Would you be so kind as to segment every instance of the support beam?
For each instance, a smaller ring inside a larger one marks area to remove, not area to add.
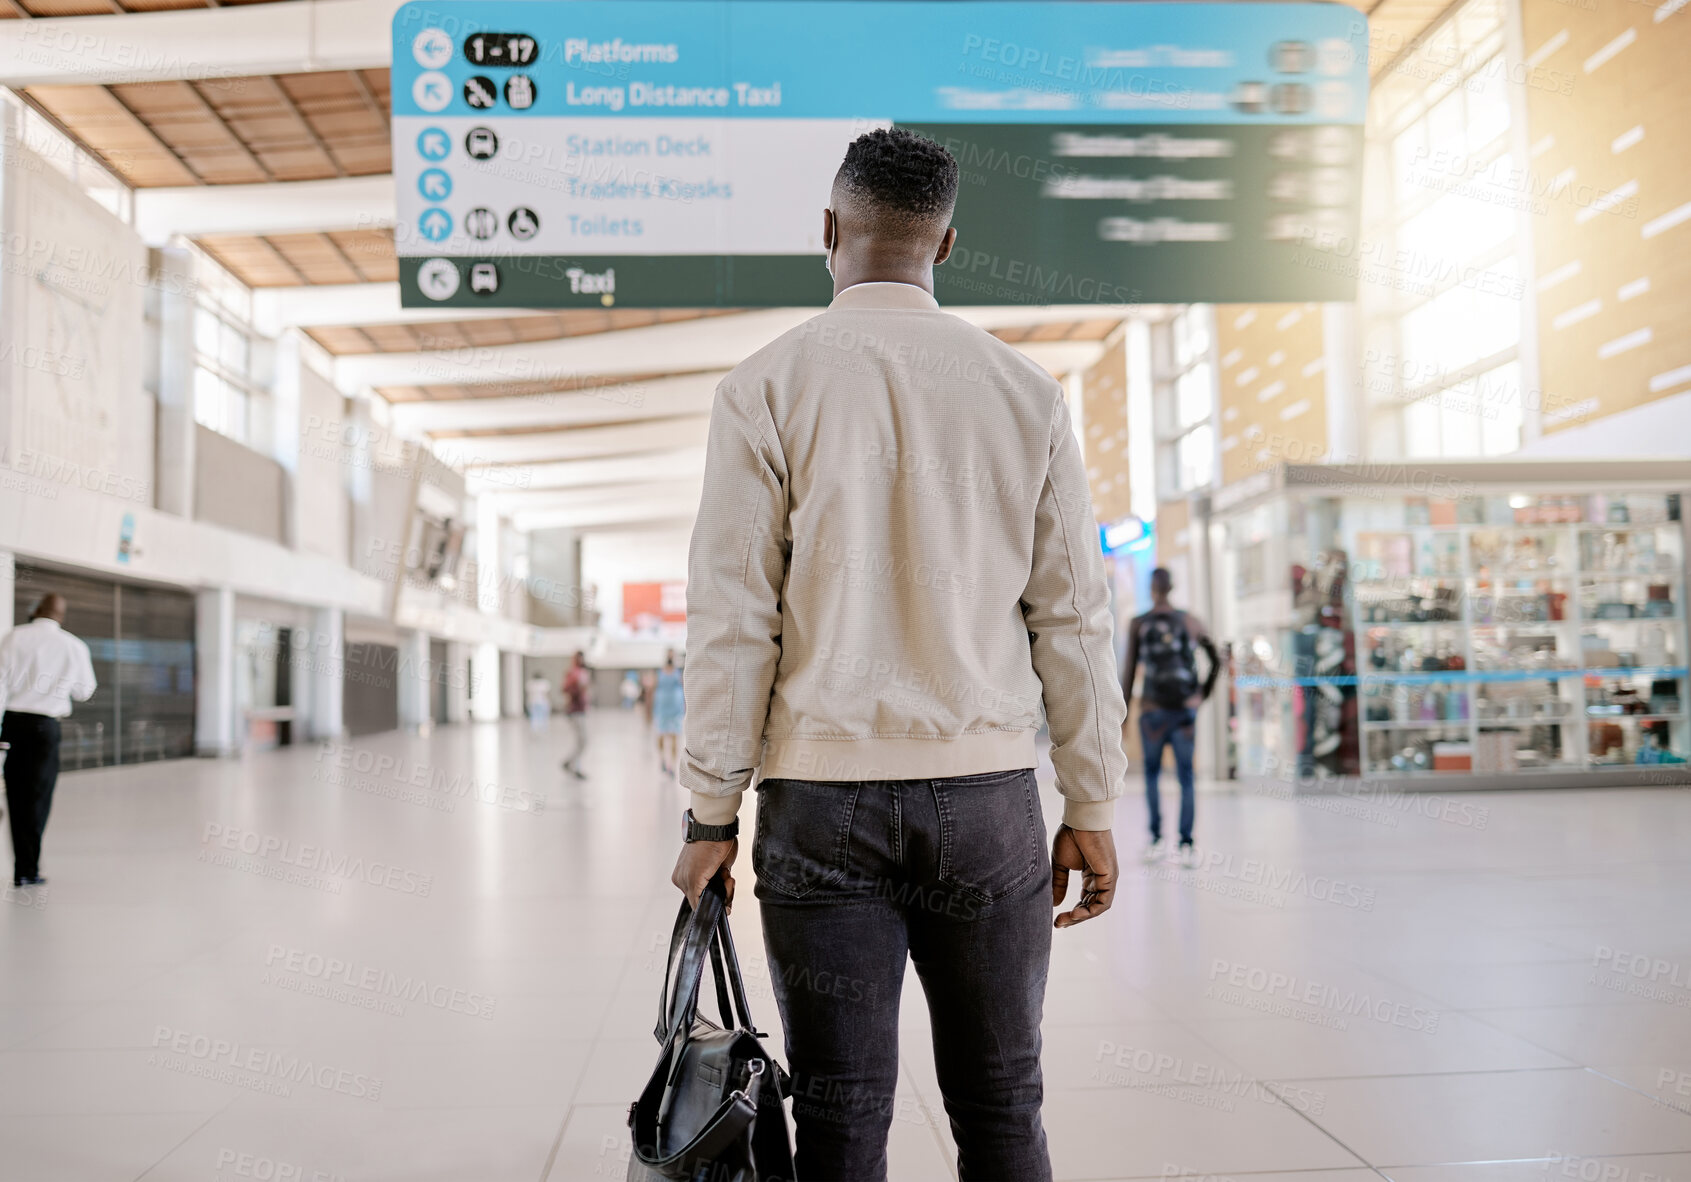
[[[15,624],[16,564],[15,555],[9,551],[0,551],[0,635],[10,631]]]
[[[469,706],[471,718],[479,722],[495,722],[499,720],[501,689],[504,679],[503,665],[499,648],[490,641],[473,646],[471,655],[472,669]]]
[[[309,737],[316,741],[341,739],[344,729],[344,680],[346,653],[343,611],[333,607],[314,609],[312,623],[312,642],[307,651],[313,655],[307,674],[311,680]]]
[[[645,419],[707,414],[717,386],[727,368],[703,373],[691,373],[634,383],[607,385],[588,389],[512,397],[394,403],[392,410],[392,425],[403,434],[465,430],[543,428],[634,422]],[[470,464],[489,462],[475,455],[480,438],[456,441],[447,449],[465,457]]]
[[[289,327],[370,327],[394,324],[425,324],[488,319],[504,319],[523,314],[509,309],[448,308],[405,309],[400,306],[399,285],[394,282],[263,288],[253,290],[255,327],[272,336]],[[168,224],[182,226],[195,211],[190,207],[161,218],[157,227],[162,232]],[[187,194],[185,189],[137,191],[137,220],[139,225],[146,194],[161,192]],[[380,177],[387,199],[390,212],[392,204],[391,178]],[[285,228],[258,232],[246,227],[221,232],[235,233],[284,232]],[[296,214],[301,221],[317,222],[321,212]],[[302,182],[298,186],[325,184],[342,185],[354,182]],[[294,229],[321,230],[320,223]],[[151,226],[142,232],[152,239]],[[220,193],[231,187],[220,186]]]
[[[732,368],[747,356],[817,314],[818,309],[771,308],[754,310],[728,316],[678,322],[563,339],[459,351],[447,356],[428,352],[341,356],[336,363],[337,380],[343,389],[440,384],[476,384],[516,380],[542,380],[592,374],[621,374]],[[983,329],[1022,326],[1110,315],[1104,308],[1040,308],[953,308],[948,310]],[[1102,342],[1030,342],[1019,349],[1055,373],[1091,365],[1102,352]]]
[[[815,315],[814,309],[763,309],[732,316],[678,322],[556,340],[461,350],[448,354],[421,352],[337,357],[336,382],[344,390],[389,386],[486,383],[570,379],[586,374],[609,375],[730,368],[777,337]]]
[[[448,668],[444,673],[446,680],[446,716],[444,721],[448,723],[461,723],[469,720],[472,689],[470,682],[472,645],[459,641],[449,641],[446,645],[446,660]]]
[[[508,512],[513,525],[526,532],[541,528],[587,529],[644,522],[689,520],[696,515],[703,482],[695,480],[654,483],[633,491],[625,486],[563,492],[526,494],[521,506],[501,502],[501,512]]]
[[[380,68],[391,63],[391,21],[402,0],[298,0],[294,2],[3,22],[17,27],[0,27],[0,84],[14,88],[41,85],[100,85]]]
[[[196,471],[197,427],[194,411],[194,341],[197,285],[194,277],[195,259],[184,247],[160,249],[157,260],[158,389],[154,392],[157,404],[155,505],[162,511],[188,520],[194,516],[194,476]]]
[[[491,467],[472,467],[466,476],[471,493],[498,502],[505,494],[535,490],[550,490],[589,487],[597,485],[625,484],[636,490],[651,482],[682,477],[703,477],[706,450],[702,436],[697,447],[641,455],[596,459],[580,459],[528,465]],[[451,451],[437,446],[435,451],[450,460]]]
[[[699,414],[645,422],[506,435],[440,439],[434,442],[434,451],[450,464],[474,472],[493,465],[517,465],[633,455],[700,445],[708,436],[708,415]]]
[[[215,757],[235,755],[239,748],[235,694],[235,591],[225,586],[205,589],[197,594],[195,649],[196,679],[196,702],[195,747],[198,755]]]
[[[398,719],[400,728],[413,732],[427,731],[430,723],[431,685],[429,665],[430,639],[427,633],[416,628],[401,632],[398,665]]]
[[[190,237],[225,234],[262,235],[359,229],[377,229],[393,225],[394,216],[394,185],[391,175],[326,180],[237,185],[162,187],[135,191],[135,225],[148,244],[162,245],[178,234]],[[356,284],[344,286],[364,289],[359,302],[376,297],[398,314],[398,284]],[[306,292],[322,292],[330,289],[311,287]],[[463,309],[458,309],[456,318],[465,318]]]

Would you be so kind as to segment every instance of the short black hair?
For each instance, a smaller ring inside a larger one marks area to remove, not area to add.
[[[958,186],[958,164],[943,146],[924,136],[903,128],[875,129],[860,136],[848,148],[835,182],[851,197],[867,202],[889,230],[901,236],[924,236],[948,222],[955,205]]]
[[[1168,568],[1159,566],[1153,569],[1151,573],[1151,582],[1154,587],[1160,583],[1165,590],[1171,590],[1173,586],[1172,574]]]

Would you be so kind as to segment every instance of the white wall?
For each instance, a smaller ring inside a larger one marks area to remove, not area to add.
[[[351,524],[347,474],[348,451],[341,443],[340,425],[346,421],[345,400],[335,387],[306,364],[296,364],[301,421],[300,448],[295,478],[294,501],[297,510],[295,537],[299,549],[346,563],[350,559]]]
[[[622,531],[586,533],[582,540],[582,584],[596,586],[600,626],[606,633],[622,632],[622,584],[626,582],[686,581],[687,557],[691,525]]]
[[[154,402],[144,389],[144,296],[148,279],[146,251],[140,237],[49,164],[8,135],[1,192],[4,200],[5,262],[0,295],[0,464],[44,484],[44,498],[58,484],[73,482],[90,491],[151,505],[154,474]]]
[[[1526,443],[1516,455],[1533,457],[1681,458],[1691,451],[1691,390],[1576,426],[1565,428]]]

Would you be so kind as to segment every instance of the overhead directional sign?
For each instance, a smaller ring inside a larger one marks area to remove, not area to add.
[[[826,304],[832,288],[822,263],[821,212],[846,145],[873,126],[907,126],[942,142],[960,162],[957,251],[935,274],[942,302],[988,304],[1302,301],[1352,299],[1366,77],[1366,20],[1341,4],[968,0],[419,0],[399,8],[393,21],[393,137],[402,300],[408,306],[733,306]]]

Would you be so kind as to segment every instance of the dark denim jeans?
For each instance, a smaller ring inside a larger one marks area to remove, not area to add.
[[[956,1143],[962,1182],[1049,1182],[1051,1171],[1041,1116],[1040,1024],[1051,948],[1050,861],[1032,769],[949,779],[846,783],[772,779],[761,783],[753,858],[769,963],[794,1084],[797,1176],[802,1182],[877,1182],[887,1177],[887,1136],[894,1116],[898,1068],[898,1012],[906,958],[913,960],[928,1000],[938,1079]]]
[[[1142,710],[1139,720],[1150,835],[1153,841],[1160,840],[1162,828],[1159,782],[1164,746],[1172,744],[1181,796],[1179,819],[1179,840],[1181,844],[1192,844],[1195,806],[1195,782],[1193,761],[1196,712],[1188,707],[1174,708],[1151,708]]]

